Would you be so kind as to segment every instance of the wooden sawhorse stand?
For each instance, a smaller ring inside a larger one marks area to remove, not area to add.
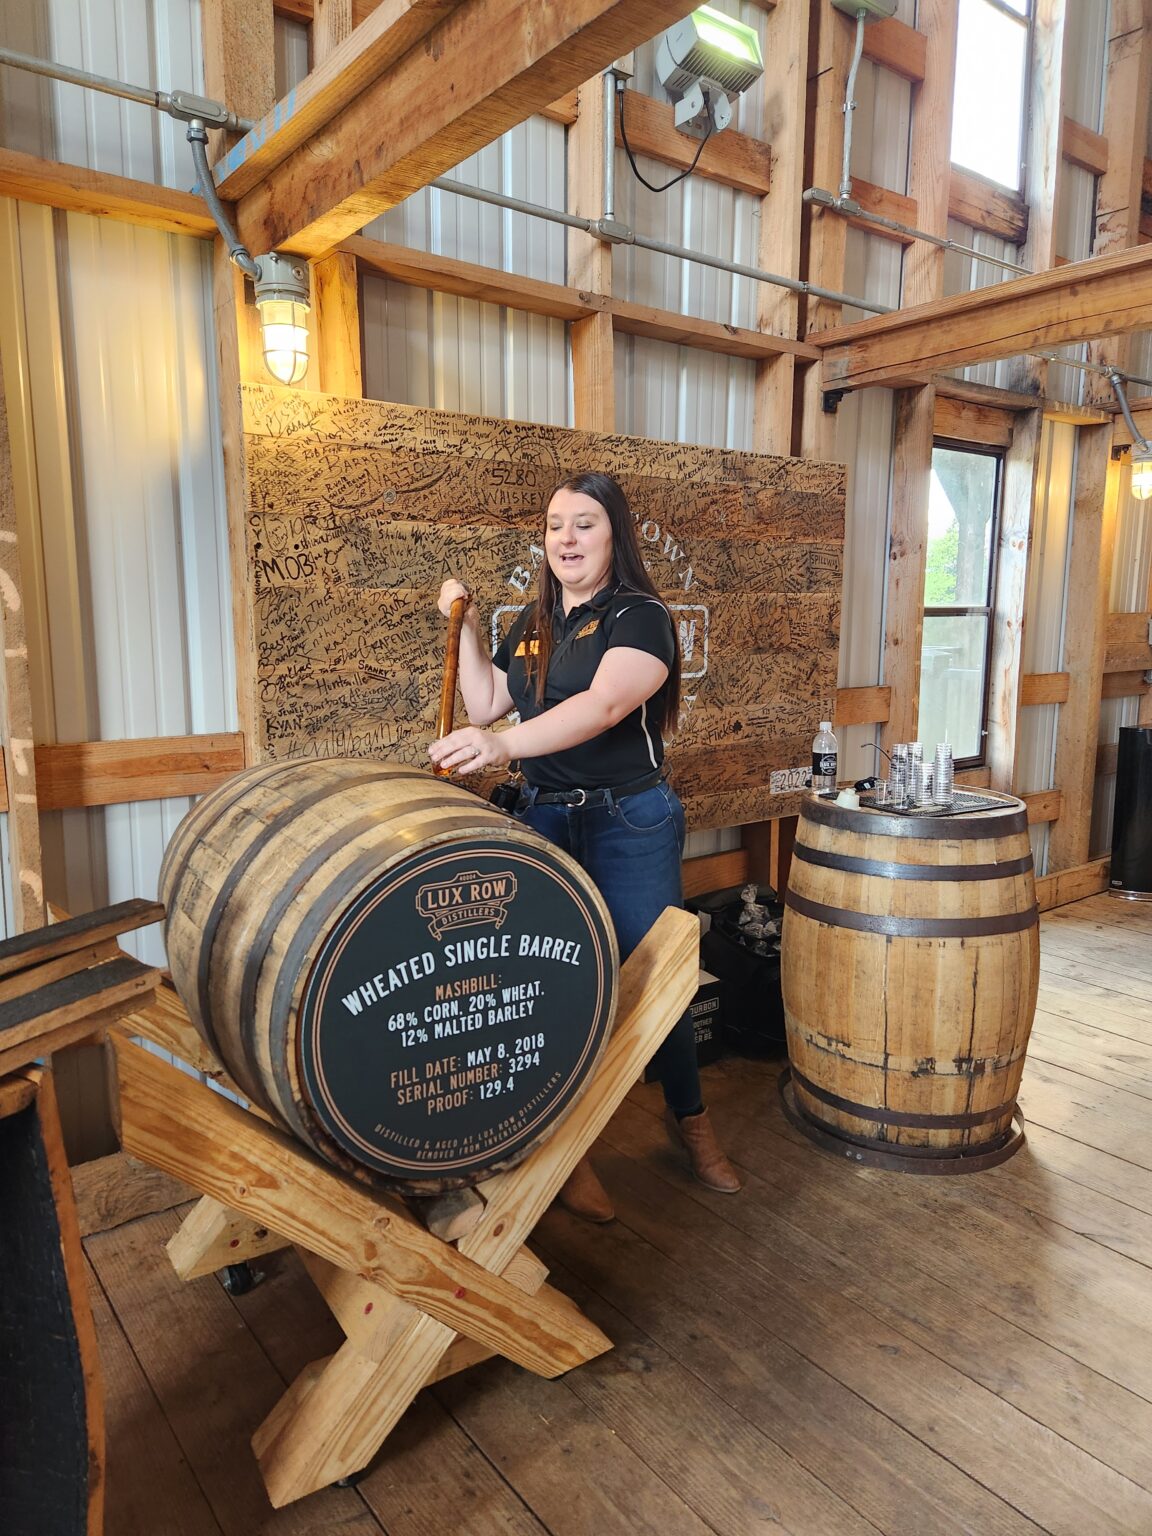
[[[336,1171],[267,1122],[131,1042],[127,1031],[140,1032],[220,1076],[196,1038],[181,1032],[173,1006],[132,1016],[113,1034],[120,1084],[120,1129],[124,1150],[182,1179],[207,1196],[193,1211],[169,1247],[184,1278],[294,1243],[347,1337],[335,1355],[305,1368],[252,1439],[272,1505],[281,1506],[365,1468],[422,1387],[498,1353],[546,1377],[555,1377],[611,1348],[611,1342],[569,1299],[546,1284],[546,1268],[522,1245],[566,1178],[606,1124],[697,990],[698,926],[694,916],[668,908],[621,970],[616,1028],[585,1090],[545,1143],[517,1167],[477,1186],[483,1205],[471,1230],[454,1243],[432,1234],[398,1198],[383,1195]]]

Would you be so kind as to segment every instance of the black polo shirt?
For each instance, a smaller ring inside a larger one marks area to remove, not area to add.
[[[509,692],[522,721],[532,719],[557,704],[588,689],[607,650],[618,645],[650,653],[671,669],[677,643],[670,613],[662,602],[643,593],[615,587],[602,589],[590,602],[578,606],[565,616],[559,604],[554,616],[553,649],[542,706],[536,699],[535,683],[527,678],[524,631],[531,626],[533,605],[520,614],[494,655],[494,666],[506,673]],[[663,765],[664,749],[659,726],[667,684],[647,701],[594,739],[563,751],[523,760],[524,775],[530,784],[551,789],[618,787],[636,781]]]

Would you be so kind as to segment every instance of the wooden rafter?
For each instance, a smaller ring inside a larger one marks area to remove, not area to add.
[[[456,8],[394,66],[374,80],[239,201],[236,212],[241,237],[252,250],[285,249],[310,256],[320,256],[375,217],[610,63],[616,56],[653,36],[685,13],[685,0],[583,0],[560,7],[526,7],[517,0],[483,0]],[[328,64],[360,41],[376,15],[355,31]]]
[[[930,378],[933,373],[971,363],[1000,359],[1032,349],[1147,329],[1152,308],[1152,250],[1136,248],[1012,280],[988,289],[916,306],[898,313],[845,326],[812,338],[824,351],[824,388],[851,389],[874,385],[901,385]]]

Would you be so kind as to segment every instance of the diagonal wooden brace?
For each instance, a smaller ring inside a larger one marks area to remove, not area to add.
[[[374,1281],[440,1323],[450,1338],[456,1330],[544,1376],[555,1376],[612,1347],[603,1332],[546,1296],[529,1296],[426,1231],[399,1201],[365,1189],[327,1167],[284,1134],[257,1121],[244,1110],[114,1031],[120,1090],[121,1137],[125,1150],[150,1162],[337,1265]]]
[[[522,1165],[481,1185],[487,1204],[479,1224],[458,1244],[461,1251],[492,1270],[503,1274],[577,1162],[598,1136],[695,993],[698,979],[698,924],[692,915],[668,908],[622,968],[614,1033],[585,1091],[550,1136]],[[429,1316],[401,1317],[396,1300],[385,1298],[374,1326],[389,1344],[375,1363],[365,1358],[350,1341],[329,1360],[306,1368],[252,1440],[272,1503],[281,1506],[366,1466],[421,1388],[449,1371],[459,1336]]]

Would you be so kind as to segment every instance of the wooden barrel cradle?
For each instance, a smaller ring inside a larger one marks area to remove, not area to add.
[[[238,774],[201,800],[178,827],[165,854],[160,881],[172,978],[198,1030],[248,1096],[324,1158],[366,1180],[420,1195],[465,1185],[520,1161],[573,1104],[606,1042],[615,1007],[618,955],[610,915],[585,872],[562,851],[473,795],[417,769],[363,760],[321,759],[270,763]]]
[[[920,1173],[971,1172],[1009,1157],[1022,1141],[1015,1104],[1036,1002],[1039,966],[1039,928],[1025,809],[1021,801],[1002,794],[998,808],[950,816],[905,817],[863,807],[851,810],[810,795],[802,807],[790,871],[781,949],[781,979],[791,1068],[781,1088],[790,1118],[814,1140],[858,1161]]]

